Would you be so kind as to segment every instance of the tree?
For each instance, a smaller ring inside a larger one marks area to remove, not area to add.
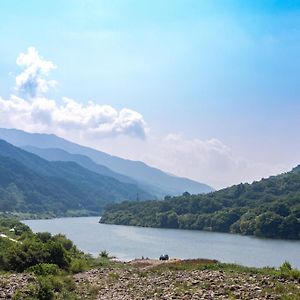
[[[277,214],[272,212],[268,212],[261,214],[257,219],[256,223],[256,227],[255,234],[261,236],[270,237],[274,237],[278,236],[279,228],[283,220],[283,218]]]
[[[293,215],[290,215],[283,220],[279,228],[280,234],[283,237],[287,238],[296,239],[300,237],[300,223],[298,219]]]
[[[168,226],[166,227],[171,228],[178,228],[179,226],[178,219],[178,215],[174,212],[173,211],[171,212],[167,215],[168,219]]]

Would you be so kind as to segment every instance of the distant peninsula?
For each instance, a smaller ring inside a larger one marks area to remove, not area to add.
[[[101,223],[164,228],[174,228],[200,230],[234,233],[270,238],[295,239],[300,240],[300,166],[296,166],[292,171],[277,176],[273,176],[251,184],[240,184],[214,192],[207,194],[192,195],[187,192],[178,197],[165,197],[164,201],[129,202],[125,202],[108,206],[100,221]]]

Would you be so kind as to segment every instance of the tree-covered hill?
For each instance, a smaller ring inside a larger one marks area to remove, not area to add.
[[[0,211],[4,212],[43,213],[51,213],[58,216],[70,213],[82,212],[86,214],[99,214],[103,207],[109,203],[118,202],[125,200],[135,200],[138,194],[141,199],[150,199],[151,195],[132,184],[120,182],[113,178],[97,174],[86,169],[73,162],[50,162],[14,146],[0,139]]]
[[[179,197],[166,197],[164,201],[128,202],[108,206],[104,214],[101,219],[102,223],[120,224],[153,227],[174,228],[204,230],[236,233],[274,238],[281,238],[300,239],[300,165],[291,171],[277,176],[273,176],[251,184],[239,184],[219,191],[204,195],[192,195],[185,193]]]

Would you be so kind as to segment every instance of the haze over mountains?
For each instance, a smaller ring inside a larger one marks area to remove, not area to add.
[[[150,199],[154,197],[133,184],[121,182],[111,177],[101,175],[84,168],[74,162],[61,162],[63,161],[50,162],[38,156],[23,150],[10,144],[3,140],[0,141],[0,211],[38,213],[49,213],[56,216],[85,214],[83,215],[99,215],[105,205],[126,200],[136,200],[138,194],[143,199]]]
[[[62,161],[74,161],[83,167],[102,175],[109,176],[126,183],[137,184],[139,188],[156,197],[160,198],[166,195],[179,195],[186,191],[193,194],[212,192],[213,188],[205,184],[201,183],[185,178],[178,177],[170,175],[156,168],[151,167],[142,162],[123,159],[97,150],[76,144],[54,135],[50,134],[44,134],[30,133],[15,129],[6,129],[2,128],[0,131],[0,138],[16,146],[21,147],[51,161],[59,160]]]
[[[72,154],[64,150],[56,148],[41,148],[30,146],[25,146],[21,148],[35,154],[49,161],[71,161],[75,162],[85,168],[96,173],[107,176],[112,177],[122,182],[124,182],[136,184],[137,182],[131,178],[127,176],[118,173],[111,170],[105,166],[96,163],[91,159],[87,156],[79,154]]]

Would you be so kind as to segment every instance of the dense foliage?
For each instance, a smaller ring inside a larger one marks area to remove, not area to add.
[[[69,239],[62,235],[57,235],[53,236],[48,232],[33,234],[30,228],[16,220],[0,217],[0,231],[2,235],[0,238],[0,270],[21,272],[35,266],[41,266],[44,264],[48,264],[48,269],[61,269],[68,270],[71,266],[73,261],[79,258],[83,258],[84,254],[78,250]]]
[[[60,234],[56,235],[52,235],[47,232],[38,233],[34,234],[30,228],[17,220],[10,217],[0,216],[0,270],[1,274],[16,272],[23,272],[33,274],[34,278],[30,285],[23,291],[20,290],[15,293],[13,299],[37,299],[41,300],[64,299],[82,299],[76,296],[75,283],[70,275],[93,268],[103,266],[111,263],[109,257],[99,256],[97,259],[78,250],[71,240]],[[0,282],[4,284],[5,280]]]
[[[109,203],[125,200],[134,200],[139,195],[141,199],[150,199],[150,195],[132,184],[121,182],[113,178],[101,175],[90,171],[73,162],[50,162],[30,153],[9,144],[0,139],[0,212],[16,212],[42,214],[43,213],[50,213],[56,216],[77,214],[93,215],[98,215],[104,206]]]
[[[240,184],[219,191],[204,195],[192,195],[185,193],[179,197],[165,197],[165,201],[126,202],[108,206],[104,214],[101,219],[101,223],[108,223],[128,225],[171,228],[206,230],[223,232],[240,233],[246,235],[251,235],[274,238],[279,238],[300,239],[300,165],[290,172],[249,184]]]

